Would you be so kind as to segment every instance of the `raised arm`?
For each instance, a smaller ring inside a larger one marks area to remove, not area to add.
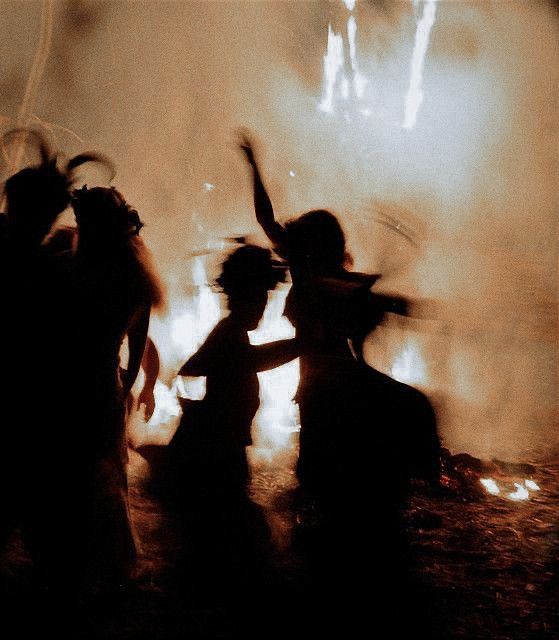
[[[261,175],[254,155],[253,144],[249,136],[245,133],[239,133],[239,146],[247,161],[252,170],[253,180],[253,194],[256,219],[270,240],[276,248],[281,250],[284,244],[285,228],[276,221],[272,204],[267,192],[262,181]]]

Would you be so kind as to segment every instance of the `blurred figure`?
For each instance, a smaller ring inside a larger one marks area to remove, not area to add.
[[[340,446],[349,440],[352,444],[361,437],[366,421],[374,420],[378,425],[374,437],[381,438],[398,428],[398,459],[406,465],[402,469],[403,477],[420,477],[436,483],[439,451],[433,411],[425,409],[430,403],[420,392],[395,381],[365,365],[362,356],[362,347],[367,334],[379,325],[387,311],[404,315],[408,313],[409,303],[402,298],[371,293],[370,289],[381,276],[351,272],[347,269],[352,260],[346,248],[345,234],[337,218],[327,210],[310,211],[288,222],[284,227],[276,221],[272,205],[261,178],[250,138],[246,134],[241,136],[240,147],[252,170],[253,178],[255,213],[258,221],[280,255],[288,261],[294,284],[286,302],[286,313],[306,346],[301,359],[301,378],[297,395],[301,416],[300,453],[297,472],[302,485],[317,497],[320,492],[330,496],[340,481]],[[403,402],[400,408],[382,403],[387,393],[399,395]],[[364,377],[371,383],[371,389],[363,388]],[[413,421],[408,424],[402,417],[404,411]],[[356,394],[357,387],[365,392],[364,398]],[[371,411],[367,411],[363,404],[366,397]],[[423,439],[424,444],[418,449],[416,444]],[[355,432],[349,429],[350,424],[355,424]],[[359,385],[353,378],[359,376]]]
[[[250,139],[242,135],[239,145],[252,170],[256,217],[279,254],[288,261],[293,283],[286,305],[286,314],[295,326],[303,345],[300,382],[296,398],[301,411],[300,451],[297,472],[301,485],[315,512],[304,534],[309,559],[317,582],[316,604],[321,611],[330,609],[337,612],[336,624],[359,626],[361,618],[351,612],[367,610],[368,603],[362,590],[351,586],[372,579],[384,590],[378,598],[379,612],[389,612],[396,616],[410,608],[413,597],[405,598],[409,562],[403,516],[409,498],[412,478],[438,485],[440,449],[434,412],[429,401],[421,392],[395,381],[366,365],[362,355],[363,340],[383,319],[386,311],[408,314],[408,302],[397,297],[375,295],[370,290],[380,276],[351,272],[344,231],[336,217],[326,210],[310,211],[282,226],[276,221],[272,205],[261,179]]]
[[[78,226],[78,245],[72,260],[74,319],[76,330],[73,349],[78,376],[73,368],[67,371],[66,380],[72,400],[65,408],[68,435],[80,452],[80,465],[70,465],[71,476],[76,482],[69,498],[80,501],[73,525],[77,527],[85,546],[89,582],[102,588],[116,589],[129,578],[134,564],[136,551],[129,513],[126,470],[127,456],[125,425],[125,403],[139,370],[145,348],[151,308],[162,304],[162,289],[148,251],[138,235],[142,225],[138,214],[115,188],[83,188],[73,193],[72,204]],[[129,354],[127,369],[119,369],[119,354],[124,337],[128,338]]]
[[[261,538],[267,537],[267,529],[258,508],[247,497],[249,474],[246,449],[251,443],[251,425],[260,403],[257,373],[277,367],[297,357],[299,351],[296,339],[283,340],[256,346],[250,344],[247,332],[256,329],[266,307],[268,292],[284,279],[284,270],[273,261],[269,250],[247,245],[234,251],[225,261],[217,282],[227,297],[230,314],[218,323],[201,347],[181,368],[178,375],[206,377],[206,393],[204,399],[197,402],[187,401],[184,406],[184,416],[168,450],[171,466],[171,478],[176,484],[186,519],[187,534],[192,537],[194,554],[202,552],[202,573],[212,574],[210,566],[222,575],[240,554],[243,565]]]

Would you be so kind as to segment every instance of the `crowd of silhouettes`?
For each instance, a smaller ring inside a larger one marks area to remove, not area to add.
[[[266,539],[266,523],[246,492],[250,478],[246,450],[251,444],[251,426],[260,404],[258,374],[300,357],[300,380],[296,398],[300,412],[300,447],[296,473],[301,488],[299,504],[312,504],[320,525],[301,533],[313,571],[330,597],[351,580],[357,566],[369,567],[393,598],[404,574],[393,568],[405,558],[402,516],[414,478],[437,485],[440,447],[433,408],[425,395],[373,369],[363,358],[363,342],[389,312],[408,315],[413,305],[402,297],[375,294],[374,287],[381,275],[354,273],[341,222],[329,210],[312,210],[280,225],[265,189],[250,134],[242,133],[238,144],[252,174],[256,218],[275,250],[243,243],[224,260],[216,282],[227,299],[228,312],[177,374],[203,377],[207,380],[204,399],[183,402],[183,420],[152,472],[159,477],[161,491],[180,515],[181,530],[194,551],[190,570],[201,575],[223,566],[235,551],[235,562],[249,564],[256,537]],[[6,213],[0,217],[1,294],[4,304],[0,327],[4,352],[0,372],[0,391],[6,417],[5,452],[0,468],[1,516],[0,543],[6,544],[15,527],[20,528],[40,585],[52,590],[120,589],[133,575],[137,544],[128,503],[126,418],[132,407],[131,391],[141,366],[147,375],[138,399],[148,420],[155,408],[154,387],[160,365],[157,349],[148,336],[150,312],[163,304],[163,289],[140,234],[142,223],[138,213],[114,187],[75,188],[75,169],[88,161],[112,166],[105,157],[86,152],[64,163],[37,133],[27,132],[28,141],[37,145],[42,161],[13,174],[5,184]],[[286,279],[288,271],[292,282],[284,313],[296,329],[296,338],[255,346],[247,334],[260,324],[270,291]],[[56,229],[56,220],[69,205],[74,211],[76,227]],[[128,362],[122,368],[120,356],[123,341],[128,343]],[[344,595],[359,600],[359,589],[351,588]]]

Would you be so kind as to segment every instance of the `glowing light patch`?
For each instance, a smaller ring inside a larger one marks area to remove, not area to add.
[[[209,192],[215,189],[215,185],[211,184],[212,183],[205,182],[203,185],[204,190],[207,192]]]
[[[346,7],[349,11],[353,11],[354,7],[355,9],[356,0],[343,0],[344,3]]]
[[[529,497],[529,493],[525,486],[515,482],[514,485],[517,489],[513,492],[508,494],[507,496],[510,500],[517,501],[527,500]]]
[[[524,483],[525,487],[533,491],[539,491],[540,489],[539,485],[534,481],[532,480],[528,479],[524,481]]]
[[[296,173],[295,175],[295,172],[292,170],[289,171],[289,176],[291,177],[295,177]]]
[[[404,346],[394,361],[391,368],[391,376],[398,381],[409,384],[413,384],[424,383],[426,376],[426,368],[418,346],[412,341],[408,341]]]
[[[416,123],[418,111],[423,101],[424,96],[422,86],[424,62],[429,43],[430,33],[435,21],[436,11],[436,0],[427,0],[424,6],[422,17],[417,23],[414,46],[412,57],[409,86],[405,106],[405,114],[403,128],[409,130],[413,129]]]
[[[489,494],[494,495],[500,495],[500,490],[497,484],[493,479],[489,478],[480,478],[480,482],[484,487]]]
[[[334,91],[338,74],[342,72],[345,60],[344,55],[343,39],[341,35],[334,32],[330,24],[328,26],[328,37],[327,52],[324,58],[324,88],[323,97],[318,106],[319,109],[327,113],[333,112]]]
[[[177,396],[177,391],[175,385],[169,388],[159,380],[157,380],[154,388],[155,406],[155,410],[151,418],[148,423],[148,427],[153,428],[157,428],[175,418],[181,415],[181,408]]]

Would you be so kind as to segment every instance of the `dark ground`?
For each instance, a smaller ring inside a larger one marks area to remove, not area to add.
[[[120,594],[71,605],[69,600],[33,592],[31,566],[16,535],[1,569],[1,581],[5,638],[46,635],[49,628],[56,637],[118,639],[246,638],[315,637],[331,632],[333,636],[358,637],[351,624],[367,625],[366,636],[388,638],[397,625],[397,615],[407,616],[408,637],[508,640],[559,639],[559,526],[557,512],[559,493],[559,465],[535,468],[531,475],[542,489],[520,503],[482,493],[473,482],[471,490],[450,491],[434,496],[418,488],[407,519],[407,529],[415,557],[416,584],[404,610],[399,614],[386,606],[381,579],[356,567],[354,590],[346,584],[326,593],[310,569],[309,559],[299,541],[302,522],[313,528],[313,512],[296,512],[293,506],[292,477],[285,469],[260,469],[253,480],[253,495],[264,508],[273,533],[274,544],[252,562],[213,574],[210,567],[202,579],[193,580],[184,541],[173,517],[145,485],[143,467],[135,457],[131,466],[131,496],[133,517],[141,547],[139,574],[134,584]],[[371,500],[357,516],[365,529],[375,526],[375,505],[387,479],[371,483]],[[345,594],[360,592],[360,599],[348,603]],[[513,477],[502,477],[499,484],[512,485]]]

